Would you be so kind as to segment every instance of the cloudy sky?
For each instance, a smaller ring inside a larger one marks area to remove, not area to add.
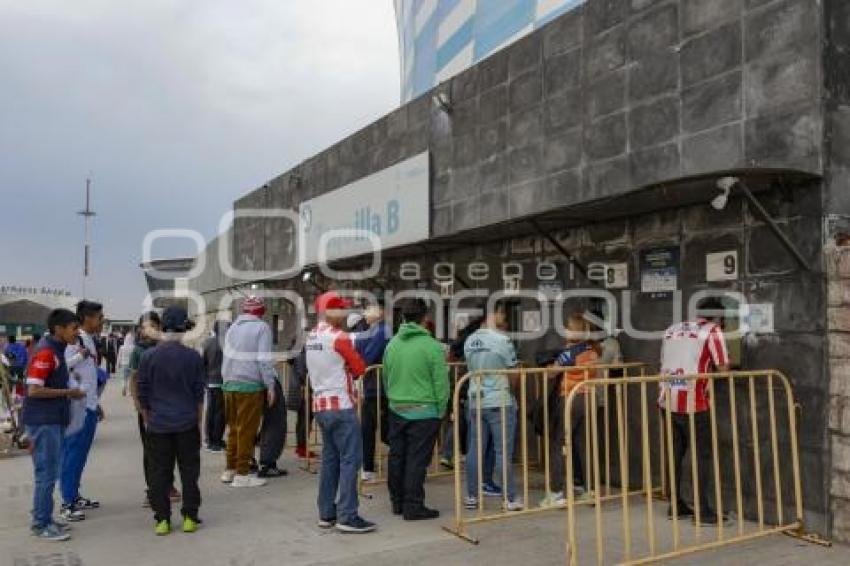
[[[235,199],[399,105],[398,48],[391,0],[73,0],[0,0],[0,225],[5,236],[0,248],[0,283],[60,287],[81,293],[83,222],[74,213],[83,207],[85,179],[91,172],[94,190],[93,271],[88,295],[103,299],[114,316],[127,317],[139,311],[145,288],[139,265],[144,234],[155,228],[189,228],[213,238],[221,216]],[[192,252],[193,245],[175,241],[155,247],[157,257]]]

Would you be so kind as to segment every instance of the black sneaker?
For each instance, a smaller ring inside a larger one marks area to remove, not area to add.
[[[266,478],[283,477],[288,475],[288,471],[284,469],[280,469],[276,466],[261,466],[257,472],[257,476],[261,478]]]
[[[322,529],[328,529],[333,528],[336,524],[336,518],[320,519],[317,524],[318,527]]]
[[[403,517],[404,521],[410,521],[429,520],[438,518],[440,514],[438,510],[428,508],[423,505],[415,508],[408,508],[404,510]]]
[[[340,522],[336,523],[336,529],[342,532],[360,534],[374,531],[377,527],[375,524],[364,519],[358,515],[346,522]]]
[[[59,513],[59,517],[62,521],[70,523],[73,522],[77,522],[85,520],[86,518],[85,514],[80,511],[73,505],[65,505],[63,504],[61,508]]]
[[[392,514],[395,515],[399,516],[403,514],[403,505],[400,503],[392,502]]]
[[[75,506],[77,509],[86,510],[97,509],[101,506],[99,501],[89,499],[79,495],[75,501]]]

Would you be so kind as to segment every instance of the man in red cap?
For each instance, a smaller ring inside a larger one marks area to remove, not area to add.
[[[326,292],[317,298],[315,305],[319,323],[308,335],[305,348],[308,373],[313,394],[313,412],[322,432],[323,448],[318,503],[320,518],[318,525],[321,529],[335,527],[342,532],[363,533],[375,531],[375,524],[365,520],[358,513],[357,475],[362,461],[362,443],[360,426],[356,415],[353,379],[358,378],[366,371],[365,363],[354,347],[350,336],[341,329],[346,319],[346,311],[352,304],[334,292]]]
[[[277,401],[276,388],[277,374],[272,362],[272,332],[269,326],[262,318],[265,313],[265,305],[261,298],[251,295],[242,302],[242,314],[235,320],[226,333],[223,356],[222,372],[226,419],[229,431],[226,446],[226,469],[220,479],[234,487],[256,487],[265,485],[266,480],[250,474],[250,468],[265,403],[271,406]]]

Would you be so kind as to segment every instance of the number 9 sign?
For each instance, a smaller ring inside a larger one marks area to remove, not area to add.
[[[738,279],[738,254],[737,250],[706,254],[706,279],[708,282],[719,281],[729,281]]]

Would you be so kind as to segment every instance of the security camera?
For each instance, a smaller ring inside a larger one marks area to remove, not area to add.
[[[432,98],[434,105],[441,109],[441,110],[447,114],[451,114],[453,110],[453,107],[448,93],[444,92],[440,92],[433,95]]]
[[[727,205],[731,190],[739,181],[739,178],[728,176],[718,179],[715,186],[721,192],[717,196],[713,198],[710,204],[715,210],[722,211]]]

